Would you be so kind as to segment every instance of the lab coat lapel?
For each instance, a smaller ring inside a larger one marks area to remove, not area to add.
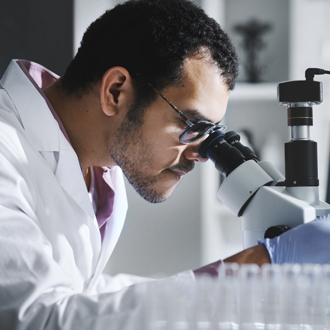
[[[96,226],[96,222],[95,215],[93,210],[92,205],[89,199],[78,158],[72,147],[66,139],[63,134],[59,134],[59,145],[60,147],[59,158],[55,174],[58,180],[61,185],[65,190],[84,211],[95,223],[94,226]]]
[[[71,203],[76,203],[76,208],[80,208],[83,212],[79,221],[86,222],[89,229],[90,240],[89,241],[92,247],[94,255],[93,258],[93,273],[97,267],[98,261],[97,262],[101,249],[101,239],[99,230],[93,208],[88,195],[78,158],[72,147],[66,139],[63,134],[60,134],[59,139],[59,145],[60,149],[58,162],[55,174],[59,183],[68,196],[67,198],[72,198]]]

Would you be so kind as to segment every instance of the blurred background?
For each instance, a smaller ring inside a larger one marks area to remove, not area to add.
[[[231,37],[236,47],[240,61],[240,73],[238,85],[231,94],[225,122],[229,130],[235,130],[241,133],[243,138],[252,145],[260,159],[270,161],[284,173],[284,144],[290,137],[287,121],[286,108],[277,106],[277,82],[304,79],[304,72],[309,67],[318,67],[330,70],[330,0],[195,0],[208,14],[214,18]],[[240,222],[216,197],[221,177],[210,162],[199,166],[182,181],[169,199],[164,203],[154,205],[146,202],[127,184],[129,207],[126,223],[120,240],[105,270],[110,274],[129,273],[145,276],[162,277],[188,269],[194,269],[211,262],[238,252],[242,249]],[[2,75],[12,58],[22,58],[38,62],[60,75],[64,73],[66,67],[78,49],[83,33],[90,23],[104,12],[122,1],[114,0],[14,0],[8,1],[0,0],[0,74]],[[320,199],[326,199],[328,183],[330,126],[330,75],[316,78],[323,82],[324,98],[322,105],[314,107],[314,126],[311,133],[312,139],[318,142],[320,191]]]

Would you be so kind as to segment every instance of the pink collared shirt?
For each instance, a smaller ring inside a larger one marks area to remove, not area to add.
[[[113,210],[114,198],[114,191],[110,173],[111,169],[104,167],[91,167],[91,180],[89,192],[96,217],[102,240],[104,236],[106,226],[105,226]],[[55,110],[45,95],[43,90],[56,81],[60,77],[39,64],[25,60],[19,60],[16,62],[34,86],[45,100],[51,112],[58,124],[62,132],[70,144],[71,143],[67,133],[60,119]]]

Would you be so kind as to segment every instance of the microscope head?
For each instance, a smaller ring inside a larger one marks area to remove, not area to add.
[[[330,72],[323,69],[315,68],[308,68],[305,72],[305,76],[306,80],[298,81],[290,81],[279,83],[278,88],[278,100],[280,105],[291,106],[297,105],[299,104],[309,106],[320,104],[323,100],[322,83],[314,80],[314,76],[317,75],[330,74]]]
[[[309,80],[302,80],[300,81],[289,81],[278,84],[278,100],[280,105],[288,106],[292,106],[297,104],[309,106],[320,104],[323,100],[322,89],[322,82],[320,82]]]

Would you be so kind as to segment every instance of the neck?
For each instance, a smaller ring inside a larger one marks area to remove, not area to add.
[[[101,119],[103,113],[100,110],[98,94],[97,92],[91,92],[79,97],[66,93],[61,86],[61,82],[59,79],[58,81],[46,88],[44,92],[60,119],[67,133],[73,148],[77,155],[80,163],[83,169],[83,173],[88,173],[88,168],[92,166],[113,166],[110,163],[102,164],[102,154],[100,149],[102,138],[102,120],[104,123],[104,118]]]

